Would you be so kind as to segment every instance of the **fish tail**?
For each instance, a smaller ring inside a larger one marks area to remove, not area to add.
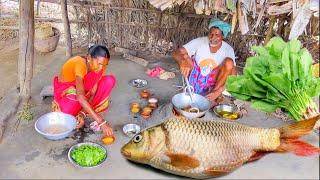
[[[280,134],[280,144],[278,148],[275,150],[278,152],[292,152],[297,155],[300,156],[304,156],[319,155],[320,153],[320,149],[310,144],[298,139],[299,138],[304,135],[308,134],[314,128],[315,124],[320,118],[320,114],[312,118],[295,123],[279,128]]]
[[[298,139],[284,139],[286,140],[281,140],[281,144],[280,145],[276,150],[278,152],[292,152],[297,155],[300,156],[308,156],[319,155],[320,153],[320,148],[318,148],[310,144]]]

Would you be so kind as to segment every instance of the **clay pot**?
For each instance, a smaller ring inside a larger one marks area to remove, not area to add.
[[[141,97],[146,99],[149,98],[150,94],[150,92],[149,91],[145,89],[146,90],[142,90],[140,93],[140,95]]]
[[[142,109],[141,116],[146,119],[150,117],[152,112],[152,108],[151,108],[147,106],[148,107],[145,107]]]
[[[138,113],[140,111],[140,107],[139,103],[134,102],[134,103],[131,104],[131,112],[134,113]]]
[[[151,108],[147,106],[146,108],[145,106],[142,110],[141,114],[146,115],[150,115],[152,111],[152,109]]]
[[[138,113],[140,110],[140,108],[138,107],[133,107],[132,109],[131,107],[131,112],[134,113]]]
[[[140,107],[139,103],[134,102],[131,104],[131,108],[140,108]]]
[[[151,98],[149,98],[148,101],[148,106],[154,110],[154,109],[158,107],[158,99],[153,97]]]
[[[149,107],[153,110],[157,108],[158,107],[157,104],[149,103],[148,106]]]
[[[143,118],[147,120],[149,118],[150,118],[151,115],[141,115]]]

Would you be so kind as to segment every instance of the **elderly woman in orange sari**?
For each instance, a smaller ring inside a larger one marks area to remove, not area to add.
[[[77,128],[83,127],[85,118],[88,115],[96,121],[103,132],[103,136],[113,136],[113,130],[109,123],[99,114],[107,109],[109,105],[109,98],[116,81],[114,75],[104,75],[109,62],[110,56],[108,49],[104,46],[99,45],[95,45],[89,48],[87,57],[75,56],[66,61],[61,70],[60,74],[54,78],[53,82],[54,92],[54,99],[52,109],[54,111],[59,111],[76,116],[78,123]]]

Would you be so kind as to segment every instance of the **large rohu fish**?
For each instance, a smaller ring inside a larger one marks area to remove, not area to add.
[[[150,165],[161,170],[178,175],[195,178],[207,178],[225,175],[239,167],[245,163],[261,158],[264,154],[271,152],[292,152],[300,156],[319,155],[320,149],[298,139],[301,136],[309,133],[314,127],[316,120],[320,118],[320,114],[318,116],[310,119],[278,128],[271,128],[267,129],[261,128],[251,127],[239,124],[235,124],[224,122],[205,121],[197,120],[187,120],[183,118],[174,118],[168,119],[161,124],[146,129],[133,137],[127,144],[122,147],[121,152],[124,157],[132,161]]]

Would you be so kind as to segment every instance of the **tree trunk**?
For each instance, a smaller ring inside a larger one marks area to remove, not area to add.
[[[71,37],[70,26],[68,17],[67,4],[67,0],[61,0],[62,19],[64,25],[64,29],[66,44],[67,48],[66,46],[66,55],[67,57],[71,57],[72,55],[72,44]]]
[[[31,81],[33,74],[33,70],[34,48],[34,0],[19,0],[19,15],[20,13],[19,21],[20,19],[19,36],[20,39],[19,44],[19,51],[18,70],[19,76],[18,74],[19,81],[20,93],[20,97],[25,100],[29,100],[31,93]]]

